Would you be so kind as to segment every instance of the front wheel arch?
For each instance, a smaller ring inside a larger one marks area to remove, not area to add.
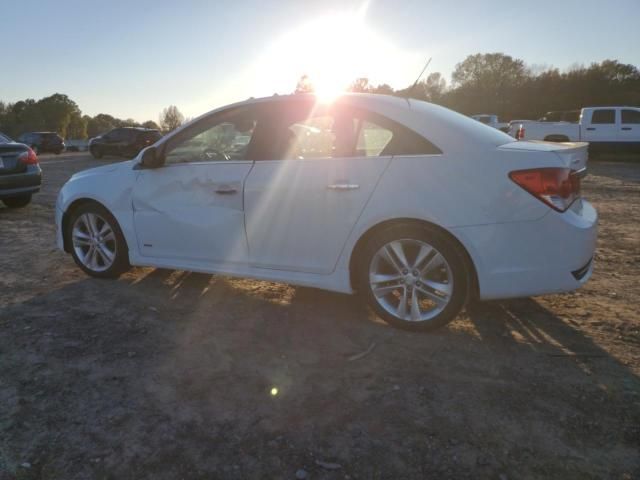
[[[68,206],[63,215],[61,225],[63,237],[63,243],[64,251],[71,254],[71,243],[68,237],[68,223],[73,214],[73,212],[83,205],[90,204],[94,204],[108,211],[114,218],[117,223],[117,218],[113,214],[109,208],[102,203],[94,199],[88,198],[80,198],[75,200]],[[128,245],[126,239],[123,234],[126,248],[128,249]]]
[[[479,282],[475,265],[469,253],[462,243],[450,232],[436,224],[424,220],[409,218],[400,218],[381,222],[371,227],[360,236],[353,248],[349,262],[350,283],[353,290],[357,290],[356,268],[360,261],[361,257],[364,252],[364,248],[368,241],[379,232],[394,225],[413,225],[424,226],[436,230],[450,240],[460,251],[463,255],[469,278],[469,290],[467,296],[467,301],[471,301],[476,300],[479,296]]]

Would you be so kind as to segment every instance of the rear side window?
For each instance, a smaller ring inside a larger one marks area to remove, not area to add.
[[[622,123],[625,124],[640,124],[640,110],[635,110],[625,109],[623,110],[622,111]]]
[[[362,120],[360,122],[356,146],[356,155],[358,156],[373,157],[380,156],[391,141],[393,137],[393,133],[390,129],[382,127],[368,120]]]
[[[591,124],[615,124],[615,109],[600,109],[593,111]]]

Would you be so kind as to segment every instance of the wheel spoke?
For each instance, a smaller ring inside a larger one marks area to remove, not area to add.
[[[429,299],[435,302],[438,306],[442,306],[447,305],[445,304],[449,302],[447,298],[443,298],[439,296],[425,288],[421,287],[415,287],[418,291]]]
[[[415,269],[419,269],[421,264],[430,256],[433,251],[433,248],[429,246],[425,245],[421,245],[420,249],[413,264],[412,268]]]
[[[98,234],[98,229],[96,223],[96,216],[92,214],[88,213],[84,215],[88,218],[86,223],[89,229],[89,232],[94,236]]]
[[[435,254],[424,266],[420,271],[420,276],[424,276],[433,271],[436,267],[440,266],[444,263],[444,259],[440,253]]]
[[[375,284],[387,282],[397,282],[402,280],[403,276],[399,274],[370,274],[370,283]]]
[[[413,290],[411,297],[411,320],[416,321],[420,320],[421,316],[421,311],[417,291]]]
[[[101,244],[98,245],[98,249],[97,249],[104,261],[103,263],[105,264],[112,262],[115,256],[114,253],[109,250],[105,245],[101,243]]]
[[[83,232],[78,228],[74,228],[73,232],[72,233],[72,238],[74,245],[79,246],[86,246],[90,245],[90,236]]]
[[[387,295],[395,290],[404,288],[404,284],[398,282],[393,284],[380,286],[378,287],[373,287],[372,291],[376,297],[383,297]]]
[[[405,319],[407,307],[407,289],[403,287],[403,292],[402,296],[399,301],[396,311],[397,316],[402,319]]]
[[[448,297],[451,293],[451,285],[447,283],[443,283],[430,280],[423,280],[424,284],[431,289],[446,295]]]
[[[380,255],[385,261],[387,263],[392,267],[393,267],[396,272],[402,273],[403,268],[394,257],[393,253],[388,245],[381,250]]]
[[[394,241],[389,244],[389,246],[392,250],[398,260],[400,261],[401,267],[406,269],[409,266],[405,255],[403,247],[402,242],[398,241]]]

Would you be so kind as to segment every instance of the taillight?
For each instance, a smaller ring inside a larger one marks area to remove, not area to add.
[[[516,134],[515,138],[518,140],[524,139],[525,133],[525,129],[523,125],[520,125],[517,131],[516,130]]]
[[[554,209],[560,212],[565,212],[580,195],[580,177],[573,170],[566,168],[540,168],[536,169],[521,170],[510,172],[509,176],[515,183],[534,196]]]
[[[18,156],[18,161],[22,163],[27,165],[31,165],[38,164],[38,161],[37,156],[34,151],[30,148],[27,148],[29,149]]]

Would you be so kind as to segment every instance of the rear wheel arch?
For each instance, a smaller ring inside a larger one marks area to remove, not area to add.
[[[423,226],[436,231],[445,236],[462,254],[469,278],[469,284],[468,301],[477,299],[479,295],[479,285],[477,273],[475,265],[468,251],[459,239],[446,229],[434,223],[419,219],[411,218],[400,218],[383,221],[371,227],[362,234],[355,244],[352,250],[349,262],[350,284],[355,291],[357,287],[356,273],[358,262],[360,262],[365,249],[364,248],[368,241],[380,232],[392,226],[403,225]]]

